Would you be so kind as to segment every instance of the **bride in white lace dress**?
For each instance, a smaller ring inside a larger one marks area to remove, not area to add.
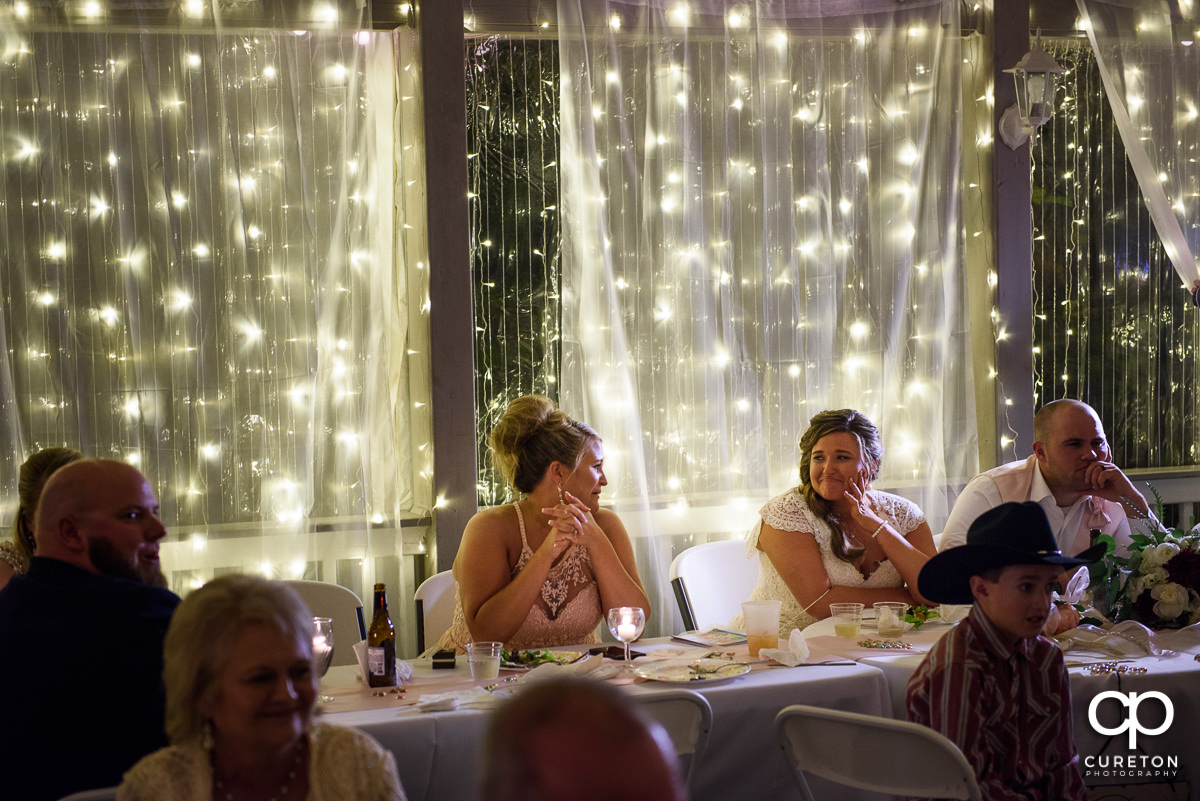
[[[604,485],[602,442],[593,430],[557,409],[547,397],[532,395],[514,399],[488,439],[493,458],[511,485],[525,496],[516,503],[480,511],[468,522],[453,568],[458,588],[453,623],[435,647],[462,650],[470,640],[499,641],[516,650],[599,641],[595,631],[607,609],[620,606],[642,607],[649,619],[649,603],[637,570],[630,538],[616,513],[598,507]]]
[[[935,550],[930,528],[918,506],[901,497],[869,488],[876,476],[882,455],[882,444],[876,427],[857,411],[845,409],[822,412],[813,417],[801,441],[800,486],[772,499],[760,511],[760,519],[748,537],[747,553],[761,552],[759,580],[750,600],[781,600],[781,636],[829,616],[830,603],[859,602],[869,607],[876,601],[926,602],[916,591],[918,572]],[[740,614],[732,625],[741,626]]]

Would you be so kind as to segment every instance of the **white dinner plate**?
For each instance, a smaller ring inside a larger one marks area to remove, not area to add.
[[[702,659],[689,660],[668,660],[650,661],[634,666],[633,671],[636,675],[649,680],[674,683],[709,682],[728,680],[748,673],[751,669],[749,664],[716,659]]]

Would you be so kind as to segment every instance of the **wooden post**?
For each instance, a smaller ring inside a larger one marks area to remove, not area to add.
[[[1030,48],[1029,0],[997,0],[993,21],[992,49],[995,105],[993,111],[993,157],[996,260],[996,307],[1004,336],[996,343],[995,414],[996,438],[995,457],[997,465],[1032,454],[1034,404],[1033,361],[1033,343],[1031,169],[1030,147],[1027,143],[1014,151],[1000,140],[995,127],[1004,111],[1016,101],[1014,78],[1003,70],[1013,67]]]
[[[433,512],[437,571],[448,570],[453,563],[466,523],[477,510],[476,427],[475,423],[473,331],[468,192],[464,41],[462,0],[427,0],[418,5],[417,15],[422,64],[427,195],[430,301],[434,491],[437,504]]]

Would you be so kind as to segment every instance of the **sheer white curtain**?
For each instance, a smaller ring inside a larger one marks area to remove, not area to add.
[[[361,592],[375,579],[397,582],[400,551],[399,519],[431,508],[423,232],[405,224],[407,213],[423,220],[418,116],[413,35],[359,33],[357,16],[333,27],[237,27],[204,17],[186,24],[149,17],[140,31],[102,17],[80,25],[29,6],[1,17],[0,125],[4,167],[0,172],[0,332],[4,346],[0,362],[0,472],[10,520],[18,466],[32,450],[63,443],[92,455],[129,460],[153,481],[170,531],[163,560],[180,592],[227,569],[340,581]]]
[[[1152,219],[1176,272],[1189,290],[1200,277],[1200,225],[1196,224],[1200,213],[1200,5],[1194,0],[1137,0],[1076,0],[1098,63],[1105,90],[1124,145]]]
[[[637,539],[640,565],[657,589],[656,610],[674,610],[665,579],[671,554],[705,539],[740,535],[751,526],[762,501],[798,483],[798,441],[812,415],[827,408],[855,407],[876,421],[886,442],[879,485],[919,502],[937,532],[954,499],[953,485],[973,476],[978,460],[960,224],[961,47],[956,2],[632,2],[559,0],[562,77],[563,351],[562,406],[592,424],[605,439],[610,499]]]

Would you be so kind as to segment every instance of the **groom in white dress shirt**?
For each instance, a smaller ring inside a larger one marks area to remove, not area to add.
[[[1035,501],[1045,510],[1060,551],[1071,557],[1087,549],[1099,534],[1111,535],[1120,551],[1130,543],[1130,519],[1147,521],[1150,527],[1161,527],[1142,494],[1111,460],[1111,453],[1101,421],[1091,407],[1077,400],[1057,400],[1044,405],[1035,415],[1033,455],[1024,460],[1009,463],[977,475],[958,498],[946,524],[939,545],[939,551],[963,544],[970,524],[985,511],[1008,501]]]

